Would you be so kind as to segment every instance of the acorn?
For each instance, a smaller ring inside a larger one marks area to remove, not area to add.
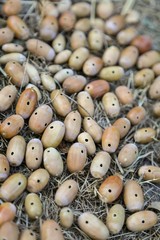
[[[137,72],[136,73],[134,76],[134,83],[135,87],[138,87],[143,88],[149,85],[153,82],[154,78],[154,74],[153,70],[152,70],[148,68],[145,68]]]
[[[120,112],[120,107],[118,99],[114,93],[110,92],[109,92],[105,94],[104,95],[102,99],[102,103],[104,107],[104,109],[109,118],[113,118],[118,116]]]
[[[0,92],[0,112],[3,112],[9,109],[15,100],[17,95],[17,90],[15,86],[13,85],[8,85],[4,87],[3,87]]]
[[[0,46],[3,46],[1,45],[5,46],[3,44],[6,44],[12,42],[13,38],[14,38],[14,34],[12,30],[10,28],[6,27],[2,28],[0,30]],[[3,47],[2,48],[3,50]]]
[[[72,94],[77,93],[81,91],[82,91],[85,86],[87,82],[86,78],[84,76],[80,75],[74,75],[69,77],[68,77],[64,80],[63,84],[63,88],[68,94]]]
[[[138,156],[138,150],[137,146],[133,143],[127,143],[129,144],[125,144],[119,152],[118,156],[118,160],[122,167],[127,167],[131,165],[131,164],[135,162]]]
[[[40,234],[41,240],[64,240],[64,237],[61,229],[58,223],[53,220],[48,219],[44,221],[41,225],[40,230]]]
[[[52,44],[52,46],[55,52],[58,53],[62,52],[64,50],[66,46],[66,40],[64,35],[60,33],[59,33],[53,41]]]
[[[67,229],[71,227],[74,221],[74,217],[73,212],[69,207],[63,207],[60,211],[59,216],[60,220],[60,224],[65,228]]]
[[[29,193],[25,198],[25,204],[24,202],[25,208],[25,210],[30,219],[33,219],[31,220],[39,218],[42,214],[42,204],[40,199],[38,195],[34,193]]]
[[[0,63],[2,64],[6,64],[11,61],[15,62],[22,63],[26,61],[26,57],[21,53],[14,52],[12,53],[5,54],[0,57]],[[17,74],[18,70],[17,72],[14,68],[14,73]],[[6,68],[5,71],[7,71]],[[7,73],[8,75],[8,72]]]
[[[34,65],[27,62],[26,61],[23,65],[29,77],[31,83],[35,85],[39,85],[41,82],[41,81],[38,70],[36,68]]]
[[[70,68],[74,69],[75,70],[81,70],[84,63],[89,57],[89,50],[87,48],[81,47],[79,48],[78,48],[74,51],[73,52],[69,59],[69,62],[68,63]]]
[[[25,229],[21,232],[19,240],[37,240],[36,233],[31,230],[26,228],[27,229]]]
[[[152,141],[153,141],[156,136],[156,130],[152,129],[154,128],[149,127],[147,128],[143,128],[136,130],[135,135],[134,133],[134,138],[135,142],[143,144],[146,144]]]
[[[114,126],[109,126],[111,127],[107,127],[103,133],[102,138],[102,146],[103,150],[108,152],[109,153],[114,153],[118,147],[119,146],[120,138],[120,133],[118,129]]]
[[[61,184],[59,188],[57,190],[55,196],[55,202],[57,205],[62,207],[65,206],[70,205],[68,204],[72,203],[76,196],[78,192],[78,186],[77,182],[71,179],[67,180]]]
[[[56,89],[56,84],[54,78],[47,73],[46,72],[42,72],[41,75],[42,84],[45,89],[50,92],[51,92]]]
[[[3,4],[2,9],[3,13],[8,16],[15,15],[17,15],[21,12],[22,8],[22,4],[21,0],[14,0],[14,2],[13,2],[9,0],[5,0],[7,1]]]
[[[58,23],[56,17],[52,16],[47,16],[43,18],[41,22],[39,27],[39,31],[41,39],[45,41],[46,42],[51,41],[56,37],[58,30]]]
[[[62,69],[55,74],[54,76],[54,80],[60,83],[63,83],[65,80],[66,79],[69,77],[74,75],[74,73],[72,69],[68,68],[64,68]]]
[[[142,166],[139,168],[138,175],[144,179],[144,180],[149,181],[147,180],[152,181],[156,183],[160,183],[160,167],[156,166],[149,165],[145,165],[143,166]]]
[[[76,21],[76,17],[74,13],[72,11],[68,10],[69,11],[64,11],[61,15],[59,19],[59,25],[61,29],[67,32],[72,30],[74,27]]]
[[[114,125],[118,130],[120,134],[120,139],[124,138],[128,133],[131,127],[131,125],[130,121],[126,118],[122,117],[123,118],[119,118],[113,123],[113,127]]]
[[[4,224],[6,222],[14,220],[14,219],[16,215],[16,206],[13,204],[9,202],[4,202],[6,203],[2,203],[0,206],[0,226]]]
[[[123,188],[123,182],[121,178],[117,175],[112,175],[108,177],[102,182],[102,184],[100,186],[98,192],[99,190],[99,195],[101,200],[106,203],[111,203],[117,199],[121,193]]]
[[[10,172],[10,166],[8,160],[5,155],[1,154],[0,155],[0,182],[1,182],[5,181],[8,177]]]
[[[72,50],[74,50],[81,47],[86,47],[87,45],[87,40],[86,36],[84,32],[79,30],[73,30],[75,31],[71,34],[70,39],[70,43]]]
[[[152,67],[152,66],[160,61],[160,56],[159,52],[154,50],[149,50],[151,51],[148,51],[144,53],[141,55],[140,56],[138,59],[137,63],[137,67],[140,69],[144,68],[148,68]]]
[[[136,37],[138,33],[136,28],[132,26],[126,28],[125,29],[120,31],[117,35],[117,39],[118,43],[122,45],[126,45],[130,44],[131,41]],[[135,47],[137,47],[136,45]]]
[[[89,48],[94,51],[101,51],[103,47],[104,42],[103,38],[104,40],[104,35],[102,31],[99,29],[93,28],[93,29],[89,31],[88,36],[88,40]]]
[[[83,132],[79,134],[77,139],[79,143],[80,143],[84,144],[87,150],[87,154],[89,155],[93,155],[96,151],[96,147],[94,141],[90,135],[90,134],[86,132]]]
[[[88,92],[92,98],[99,98],[101,97],[110,90],[110,86],[108,82],[104,80],[98,79],[100,80],[96,80],[91,82],[87,84],[84,90]]]
[[[77,16],[75,17],[80,17],[80,18],[89,16],[91,11],[91,5],[89,3],[85,2],[76,2],[78,3],[74,3],[71,7],[71,11]]]
[[[104,20],[108,18],[113,14],[114,10],[114,6],[113,2],[109,1],[105,2],[107,1],[101,1],[99,2],[98,2],[96,10],[97,15],[102,19],[104,19]]]
[[[132,46],[127,46],[129,47],[124,48],[121,52],[119,60],[119,65],[125,69],[128,69],[132,67],[136,64],[138,58],[139,52],[138,54],[138,49],[136,47]]]
[[[111,47],[106,48],[102,56],[102,61],[103,59],[104,66],[115,66],[117,63],[119,59],[120,55],[120,51],[118,47],[114,46],[109,46]]]
[[[85,62],[83,66],[83,71],[85,75],[89,76],[93,76],[97,75],[100,70],[101,70],[103,66],[103,62],[101,58],[94,56],[92,56],[88,58]]]
[[[78,110],[83,117],[88,117],[86,116],[90,117],[89,116],[93,117],[94,113],[94,107],[95,109],[93,101],[89,93],[85,91],[82,91],[78,93],[77,98]]]
[[[4,52],[11,53],[15,52],[16,53],[22,53],[24,51],[24,47],[22,45],[14,43],[5,43],[4,45],[3,43],[2,49]]]
[[[146,35],[139,35],[137,36],[132,40],[130,44],[138,48],[138,49],[140,53],[144,53],[150,50],[151,50],[152,46],[152,41],[151,37],[150,37]]]
[[[127,117],[130,121],[132,125],[136,125],[140,123],[145,119],[146,115],[146,109],[145,111],[144,107],[140,106],[137,106],[133,108],[128,112]]]
[[[70,50],[66,49],[56,55],[55,60],[54,58],[54,63],[57,64],[62,64],[67,63],[72,53]]]
[[[98,240],[104,240],[108,238],[109,236],[109,232],[107,226],[97,217],[91,213],[89,212],[85,212],[81,214],[78,219],[78,224],[81,230],[85,232],[91,239]]]
[[[19,240],[19,234],[20,234],[17,224],[11,221],[8,221],[4,223],[0,228],[0,235],[2,240],[4,239],[9,240]]]
[[[105,22],[105,32],[110,35],[114,35],[118,33],[119,31],[125,27],[125,21],[124,16],[120,15],[115,15],[111,17]]]
[[[99,143],[101,141],[102,137],[102,129],[95,120],[94,120],[90,117],[84,117],[83,123],[83,127],[85,131],[89,133],[93,139],[95,143]]]
[[[122,67],[118,66],[108,66],[110,67],[106,67],[102,68],[102,69],[99,74],[99,77],[102,79],[106,80],[110,82],[112,82],[120,80],[124,75],[124,69]]]

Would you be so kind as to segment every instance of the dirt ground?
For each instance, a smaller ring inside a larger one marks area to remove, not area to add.
[[[145,209],[147,209],[151,202],[160,201],[160,186],[143,180],[139,178],[137,172],[140,166],[147,164],[160,165],[160,119],[157,119],[153,116],[151,108],[154,101],[147,98],[147,89],[134,89],[134,101],[133,106],[139,105],[143,105],[147,112],[147,116],[141,124],[132,128],[126,137],[121,141],[120,146],[116,153],[112,155],[112,162],[109,170],[105,177],[118,172],[122,174],[125,183],[129,179],[133,179],[138,180],[143,189],[145,198]],[[83,212],[88,211],[92,212],[102,220],[105,221],[108,210],[113,204],[109,205],[102,203],[99,199],[97,191],[103,179],[94,179],[90,174],[89,169],[92,157],[89,157],[85,168],[81,173],[75,174],[69,174],[65,166],[64,171],[61,177],[51,177],[48,185],[39,195],[43,204],[43,213],[40,219],[33,221],[29,220],[24,210],[24,201],[27,191],[22,194],[19,199],[14,201],[17,207],[17,214],[15,220],[20,229],[29,228],[33,230],[37,233],[37,237],[39,240],[39,227],[43,220],[51,218],[59,222],[59,214],[60,208],[55,204],[54,199],[55,192],[58,186],[65,180],[69,178],[75,179],[79,184],[79,193],[75,200],[69,207],[74,211],[75,219],[73,226],[68,230],[63,229],[64,236],[66,240],[90,240],[79,228],[77,224],[77,217]],[[141,15],[141,23],[137,27],[140,33],[144,33],[152,37],[154,50],[160,50],[160,0],[136,0],[133,8],[139,11]],[[125,169],[120,169],[117,164],[117,154],[124,144],[133,142],[133,135],[136,129],[151,126],[157,130],[157,136],[156,140],[146,145],[138,144],[139,154],[137,161],[129,167]],[[158,210],[154,210],[158,215],[159,222],[150,230],[138,233],[129,232],[125,226],[124,226],[122,231],[117,235],[108,237],[112,240],[156,240],[160,239],[160,214]],[[37,8],[34,5],[36,1],[24,1],[24,8],[21,16],[25,18],[27,22],[31,27],[35,37],[37,36],[37,21],[39,21],[38,12]],[[108,120],[102,106],[100,100],[95,100],[95,105],[96,107],[94,119],[104,128],[108,125]],[[114,90],[116,85],[129,84],[133,89],[133,74],[135,69],[126,71],[125,78],[110,87]],[[33,56],[30,56],[30,60],[34,61],[40,72],[47,70],[47,65],[48,63]],[[27,143],[31,138],[38,137],[28,129],[27,120],[21,133],[25,138]],[[28,176],[29,176],[31,172],[26,166],[24,162],[20,167],[15,168],[11,167],[11,172],[21,172]],[[60,151],[65,163],[68,149],[70,144],[63,142],[58,149]],[[42,99],[39,104],[47,103],[51,106],[48,93],[41,87]],[[1,121],[11,114],[15,113],[15,103],[9,110],[3,113],[0,113],[0,119]],[[5,154],[8,141],[0,137],[0,152]],[[0,88],[8,84],[8,80],[1,71],[0,74]],[[120,11],[125,1],[115,0],[118,12]],[[125,115],[131,107],[122,107],[121,110],[120,117]],[[114,203],[120,203],[124,206],[122,196]],[[72,110],[77,108],[76,103],[72,101]],[[33,6],[33,7],[26,17],[26,10]],[[58,119],[61,120],[54,112],[54,120]],[[130,214],[126,209],[126,217],[130,215]],[[76,95],[72,95],[71,98],[76,99]],[[97,150],[101,150],[101,146],[97,146]],[[2,71],[5,66],[1,66]],[[115,121],[112,119],[111,123]]]

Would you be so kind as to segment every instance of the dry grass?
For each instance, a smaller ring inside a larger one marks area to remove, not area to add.
[[[129,179],[134,179],[138,180],[142,187],[145,195],[145,210],[152,201],[160,201],[160,187],[150,182],[146,182],[138,177],[137,172],[140,166],[144,164],[148,164],[159,165],[160,159],[160,144],[158,140],[160,137],[160,120],[153,117],[151,109],[153,101],[147,98],[147,89],[135,89],[134,93],[135,99],[133,106],[139,105],[143,105],[147,111],[147,118],[138,126],[133,127],[125,138],[121,142],[118,151],[112,155],[112,162],[109,170],[105,177],[118,172],[122,174],[125,182]],[[44,219],[51,218],[59,222],[59,218],[58,216],[60,209],[54,202],[54,197],[57,187],[65,180],[69,178],[75,179],[79,184],[79,193],[75,200],[69,207],[74,211],[75,219],[73,226],[68,230],[62,229],[66,240],[90,240],[78,227],[77,222],[77,218],[83,211],[90,211],[97,215],[101,219],[105,222],[106,215],[109,209],[112,205],[108,205],[101,202],[98,197],[98,192],[97,190],[103,179],[95,179],[89,174],[89,169],[92,158],[89,156],[85,169],[81,173],[75,174],[69,174],[66,168],[66,165],[63,173],[61,177],[51,177],[48,185],[39,195],[43,204],[43,214],[41,218],[34,221],[29,220],[24,210],[24,199],[27,193],[26,191],[18,200],[14,201],[17,207],[17,212],[16,221],[20,229],[30,228],[37,233],[37,237],[39,240],[39,228],[41,223]],[[159,0],[137,0],[133,7],[141,13],[141,24],[137,26],[140,32],[150,35],[153,39],[154,44],[154,48],[160,50],[160,30],[159,26],[160,18],[159,11],[160,9]],[[157,140],[154,141],[146,145],[138,144],[139,152],[139,158],[130,167],[123,169],[117,164],[117,154],[124,144],[133,142],[133,135],[136,129],[142,127],[147,127],[150,126],[154,127],[157,131]],[[124,226],[122,231],[118,235],[112,236],[108,239],[117,240],[134,240],[132,239],[141,240],[156,240],[160,239],[160,221],[159,221],[151,230],[139,233],[131,233]],[[34,36],[37,36],[37,22],[41,19],[37,14],[36,1],[23,1],[24,5],[24,11],[21,15],[28,23],[32,28],[31,30]],[[96,106],[94,119],[104,128],[114,121],[107,118],[100,101],[96,100],[94,105]],[[38,68],[39,72],[46,70],[47,72],[47,63],[42,59],[38,59],[33,56],[29,56],[29,61],[33,63]],[[133,75],[134,69],[126,72],[126,77],[116,84],[120,85],[123,83],[133,88]],[[26,121],[25,126],[21,133],[25,138],[27,142],[32,138],[39,137],[31,132],[29,129]],[[31,171],[23,164],[17,168],[11,168],[11,172],[21,172],[28,176],[30,175]],[[70,145],[64,142],[58,148],[62,155],[65,164],[68,149]],[[51,106],[48,93],[41,87],[42,99],[39,104],[47,103]],[[0,121],[12,114],[15,113],[15,103],[9,110],[4,113],[0,113]],[[8,84],[8,80],[3,71],[3,65],[0,74],[1,78],[0,85],[1,88],[7,84]],[[8,141],[0,137],[0,153],[5,153]],[[132,106],[128,106],[126,107],[122,107],[119,117],[124,116]],[[116,0],[117,8],[120,12],[125,1],[120,1]],[[75,95],[71,96],[72,105],[72,109],[76,109]],[[123,203],[122,196],[115,203]],[[54,113],[53,120],[61,119]],[[101,150],[101,145],[97,146],[97,150]],[[130,214],[126,209],[126,217]],[[110,87],[114,90],[115,84]],[[158,216],[160,220],[160,213],[157,211]]]

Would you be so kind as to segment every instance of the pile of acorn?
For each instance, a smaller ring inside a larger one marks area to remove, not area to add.
[[[6,141],[6,151],[5,155],[0,152],[0,197],[1,201],[0,210],[0,240],[33,240],[37,239],[35,232],[30,229],[24,229],[20,233],[19,226],[14,221],[16,214],[16,205],[15,200],[26,194],[24,205],[25,211],[31,221],[41,217],[43,209],[39,193],[45,188],[51,179],[60,178],[66,166],[68,170],[68,178],[58,187],[53,200],[61,209],[59,215],[59,224],[53,219],[43,219],[39,232],[42,240],[61,240],[65,239],[63,231],[72,227],[73,222],[91,239],[104,240],[111,235],[119,234],[125,224],[129,232],[140,232],[151,228],[159,221],[156,213],[150,210],[144,209],[144,192],[139,182],[134,179],[123,181],[123,170],[135,164],[139,154],[138,144],[147,144],[157,139],[157,129],[153,126],[137,129],[127,143],[124,138],[130,133],[134,126],[139,125],[146,119],[147,111],[142,105],[135,105],[134,92],[138,89],[143,89],[149,99],[155,100],[152,111],[154,117],[160,118],[160,53],[152,48],[152,43],[150,37],[138,34],[137,27],[140,17],[137,11],[131,10],[124,14],[117,13],[114,4],[108,0],[88,2],[82,1],[73,3],[69,0],[63,0],[56,3],[47,0],[37,3],[39,11],[38,33],[33,33],[24,20],[18,16],[23,8],[21,0],[6,0],[2,7],[1,14],[6,20],[6,26],[0,28],[0,45],[3,53],[0,58],[1,72],[5,78],[4,85],[0,92],[0,113],[3,113],[3,119],[0,125],[1,141]],[[79,194],[79,183],[74,179],[74,175],[84,172],[87,176],[86,166],[88,157],[92,159],[89,163],[89,174],[100,182],[97,189],[99,201],[108,204],[110,209],[106,216],[106,223],[91,212],[81,212],[80,216],[75,221],[74,210],[70,205]],[[160,168],[151,164],[141,166],[137,172],[141,180],[160,184]],[[106,126],[104,130],[95,119],[95,98],[101,105],[106,116]],[[123,83],[125,72],[134,69],[132,88]],[[116,153],[119,172],[111,175],[109,169],[114,153]],[[65,163],[62,157],[58,147],[64,143],[70,144]],[[20,135],[25,126],[37,136],[26,141],[25,134]],[[12,173],[12,169],[21,165],[30,170],[29,177],[19,171]],[[35,58],[46,61],[46,67],[43,72],[36,63]],[[42,91],[50,96],[50,102],[46,103],[46,99],[43,99]],[[119,196],[123,196],[124,205],[117,203]],[[120,113],[122,108],[128,109],[126,115]],[[14,104],[14,113],[8,114]],[[126,210],[131,213],[129,217],[125,217]],[[78,235],[76,239],[82,239]]]

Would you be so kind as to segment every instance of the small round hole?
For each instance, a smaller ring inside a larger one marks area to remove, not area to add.
[[[46,151],[49,152],[50,152],[50,150]]]
[[[76,56],[76,59],[79,59],[79,56]]]
[[[110,189],[108,189],[108,192],[111,193],[113,191]]]
[[[27,105],[30,105],[30,102],[28,100]]]
[[[74,121],[76,121],[75,117],[73,120]]]
[[[143,225],[145,222],[143,219],[142,221]]]
[[[61,43],[58,43],[58,46],[61,46]]]
[[[35,112],[35,115],[37,115],[37,112]]]
[[[54,127],[55,126],[51,126],[50,129],[53,129]]]
[[[34,150],[34,147],[32,147],[32,150]]]
[[[87,224],[90,222],[86,221],[84,222]]]
[[[138,197],[137,193],[136,195],[135,193],[135,197]]]
[[[94,62],[93,64],[92,62],[92,66],[95,66]]]
[[[2,34],[5,34],[5,31],[2,31]]]
[[[14,155],[14,152],[11,152],[11,155]]]
[[[126,126],[123,127],[126,128]]]
[[[70,210],[67,210],[67,212],[70,212]]]
[[[115,72],[116,71],[112,71],[113,75]]]
[[[23,29],[25,29],[25,26],[22,26]]]
[[[45,126],[47,126],[47,123],[45,123]]]
[[[6,167],[5,169],[4,167],[4,171],[7,171]]]
[[[143,77],[146,77],[145,73],[144,75],[143,73]]]
[[[90,86],[87,86],[87,89],[90,89]]]
[[[88,139],[85,139],[85,142],[88,142]]]
[[[113,213],[113,217],[116,217],[118,215],[114,214]]]
[[[71,186],[71,185],[69,185],[68,187],[70,190]]]
[[[147,129],[144,131],[147,132]]]
[[[115,106],[114,102],[112,105],[113,106]]]
[[[103,167],[103,164],[100,164],[100,167]]]
[[[90,120],[90,118],[87,118],[87,120]]]
[[[31,231],[30,234],[32,237],[34,235]]]
[[[151,169],[148,169],[148,172],[151,172]]]
[[[43,48],[43,46],[40,46],[40,48]]]
[[[8,122],[7,125],[10,125],[12,123]]]
[[[81,150],[81,154],[82,153],[85,151]]]
[[[108,147],[111,147],[111,144],[109,142]]]
[[[57,230],[59,229],[55,228],[56,231],[59,231]]]
[[[30,205],[34,205],[33,201],[32,203],[31,201]]]
[[[37,160],[38,160],[38,158],[34,158]]]
[[[21,184],[21,182],[18,182],[19,187]]]
[[[11,98],[11,95],[9,95],[9,98]]]
[[[139,116],[137,116],[137,119],[139,119]]]
[[[39,181],[41,180],[37,179],[37,183],[41,182]]]

